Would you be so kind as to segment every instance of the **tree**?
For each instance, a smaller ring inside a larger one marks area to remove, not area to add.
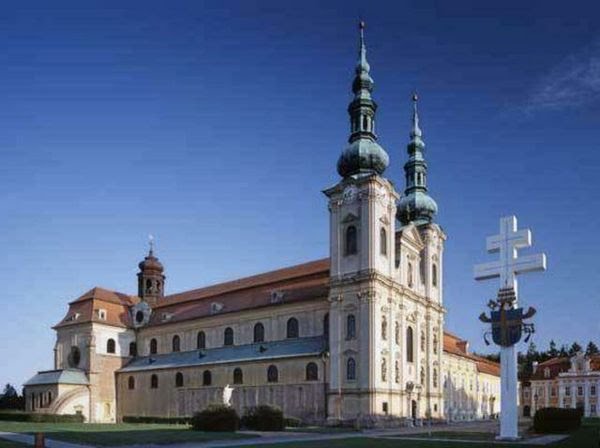
[[[556,344],[554,340],[551,340],[549,344],[549,349],[547,352],[547,353],[550,358],[554,358],[559,356],[560,353],[559,352],[557,348]]]
[[[6,384],[1,397],[0,398],[0,409],[24,409],[24,397],[20,396],[14,387],[10,384]]]
[[[19,396],[15,388],[9,383],[7,384],[6,384],[2,394],[2,398],[9,398],[15,397]]]
[[[566,346],[567,345],[562,345],[560,350],[559,352],[559,356],[562,357],[567,357],[569,356],[569,352]]]
[[[592,341],[590,341],[587,346],[585,354],[588,356],[594,355],[599,353],[600,351],[597,345]]]
[[[569,350],[568,349],[568,354],[569,356],[573,356],[579,352],[583,351],[582,350],[582,347],[576,342],[574,342],[571,346]]]

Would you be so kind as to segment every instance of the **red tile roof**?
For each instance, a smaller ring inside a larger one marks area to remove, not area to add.
[[[176,322],[213,315],[212,304],[216,303],[222,307],[218,312],[219,314],[257,308],[272,305],[273,293],[281,293],[281,303],[292,303],[306,300],[323,299],[327,298],[329,290],[329,259],[323,259],[249,277],[177,294],[166,296],[154,309],[150,324],[156,325]]]
[[[468,342],[465,340],[449,332],[445,331],[444,334],[444,351],[453,355],[460,356],[475,362],[477,366],[478,372],[500,377],[500,365],[497,363],[476,355],[474,355],[468,352]]]
[[[139,298],[121,293],[97,287],[85,292],[81,297],[69,303],[69,309],[65,317],[57,324],[52,328],[56,328],[85,323],[95,322],[122,327],[130,327],[132,324],[129,311],[129,307],[140,301]],[[106,318],[101,320],[96,310],[106,310]]]

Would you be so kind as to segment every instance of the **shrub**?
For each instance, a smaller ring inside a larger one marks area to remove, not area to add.
[[[248,409],[242,420],[242,424],[245,428],[262,431],[282,431],[284,428],[284,421],[283,412],[278,408],[266,405],[260,405]]]
[[[543,408],[536,411],[534,418],[534,428],[537,433],[552,433],[570,431],[577,429],[581,426],[581,421],[583,414],[582,409],[562,408]]]
[[[284,426],[287,427],[297,428],[302,426],[302,420],[298,418],[292,417],[287,417],[285,418],[284,419]]]
[[[34,413],[18,412],[0,412],[0,420],[7,421],[33,422],[44,423],[84,423],[84,416],[80,414],[64,414],[62,415],[54,414]]]
[[[240,419],[235,409],[224,405],[212,405],[207,408],[194,414],[190,421],[192,429],[202,431],[210,431],[214,432],[221,431],[238,431],[240,424]]]
[[[169,417],[147,416],[123,416],[123,423],[148,423],[171,424],[182,424],[182,425],[190,423],[190,417]]]

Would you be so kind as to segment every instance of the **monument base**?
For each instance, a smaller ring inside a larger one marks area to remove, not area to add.
[[[517,437],[513,437],[501,436],[499,435],[495,437],[496,442],[497,441],[508,441],[513,442],[522,440],[522,437],[516,436]]]

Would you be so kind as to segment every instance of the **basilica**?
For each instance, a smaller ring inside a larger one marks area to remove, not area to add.
[[[447,236],[436,220],[438,206],[428,192],[425,146],[419,120],[417,95],[413,96],[412,124],[407,149],[404,192],[398,191],[384,173],[390,162],[387,151],[378,143],[375,130],[377,105],[372,97],[373,87],[361,23],[357,66],[352,86],[353,98],[348,107],[350,136],[337,164],[338,182],[323,190],[330,219],[329,257],[237,280],[167,295],[165,269],[151,248],[139,265],[136,295],[95,287],[71,302],[64,318],[53,327],[56,332],[53,370],[39,372],[25,384],[27,411],[64,414],[81,413],[88,422],[118,422],[129,417],[187,417],[213,403],[222,403],[224,387],[232,388],[231,405],[241,414],[249,407],[264,403],[280,407],[286,416],[312,423],[376,425],[388,422],[413,423],[426,419],[455,420],[490,418],[497,414],[500,402],[499,365],[469,353],[468,342],[446,331],[443,289],[444,246]]]

